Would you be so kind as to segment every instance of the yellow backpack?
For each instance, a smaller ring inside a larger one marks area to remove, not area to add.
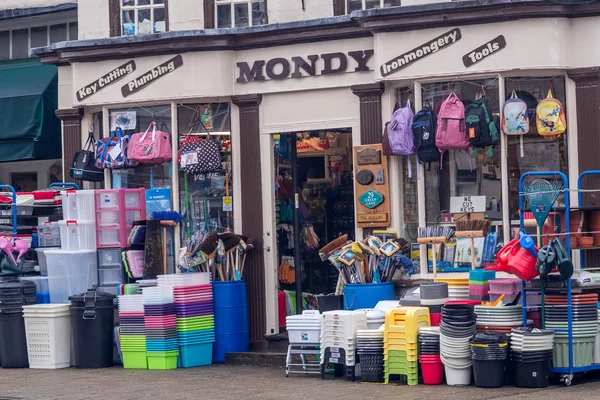
[[[565,132],[567,127],[563,105],[559,100],[553,97],[552,91],[550,88],[548,91],[547,97],[539,103],[536,109],[537,118],[536,119],[538,133],[543,136],[556,136]]]

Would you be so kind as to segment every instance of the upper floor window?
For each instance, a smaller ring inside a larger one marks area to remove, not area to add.
[[[216,0],[216,27],[220,28],[243,27],[260,25],[265,24],[265,9],[263,0]]]
[[[31,53],[31,48],[43,47],[54,43],[72,40],[77,40],[78,32],[78,27],[76,22],[62,23],[51,25],[28,27],[3,31],[0,31],[0,60],[21,59],[29,58]]]
[[[346,0],[347,8],[347,13],[352,13],[350,12],[369,9],[389,7],[395,7],[401,5],[401,0]]]
[[[166,31],[165,5],[165,0],[121,0],[122,32],[123,35],[139,35],[157,33]]]

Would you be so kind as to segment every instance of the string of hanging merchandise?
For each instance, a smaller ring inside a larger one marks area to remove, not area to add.
[[[425,87],[429,84],[423,83],[421,87],[424,93],[448,90],[453,90],[454,86],[457,82],[462,83],[470,84],[470,85],[478,87],[487,88],[497,81],[499,81],[499,77],[494,77],[496,78],[491,78],[484,84],[466,80],[462,80],[457,78],[453,80],[440,83],[436,83],[435,82],[436,86],[430,87]],[[449,89],[448,86],[452,86],[452,89]]]

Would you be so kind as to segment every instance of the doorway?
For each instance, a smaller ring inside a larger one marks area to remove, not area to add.
[[[280,329],[285,327],[285,315],[292,315],[302,310],[317,309],[317,296],[335,293],[338,280],[338,271],[327,261],[321,261],[318,250],[334,239],[345,234],[353,241],[355,233],[355,212],[352,155],[352,128],[341,129],[286,133],[274,135],[274,179],[276,214],[278,275],[280,296],[285,296],[285,314],[280,310]],[[298,216],[296,233],[294,222],[295,208]]]

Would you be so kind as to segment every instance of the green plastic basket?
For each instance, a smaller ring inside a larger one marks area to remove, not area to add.
[[[173,351],[163,352],[150,352],[147,354],[148,364],[148,369],[153,370],[163,370],[176,369],[179,352],[177,349]]]
[[[145,349],[142,351],[127,351],[123,348],[122,353],[123,365],[125,369],[148,369],[148,363]]]

